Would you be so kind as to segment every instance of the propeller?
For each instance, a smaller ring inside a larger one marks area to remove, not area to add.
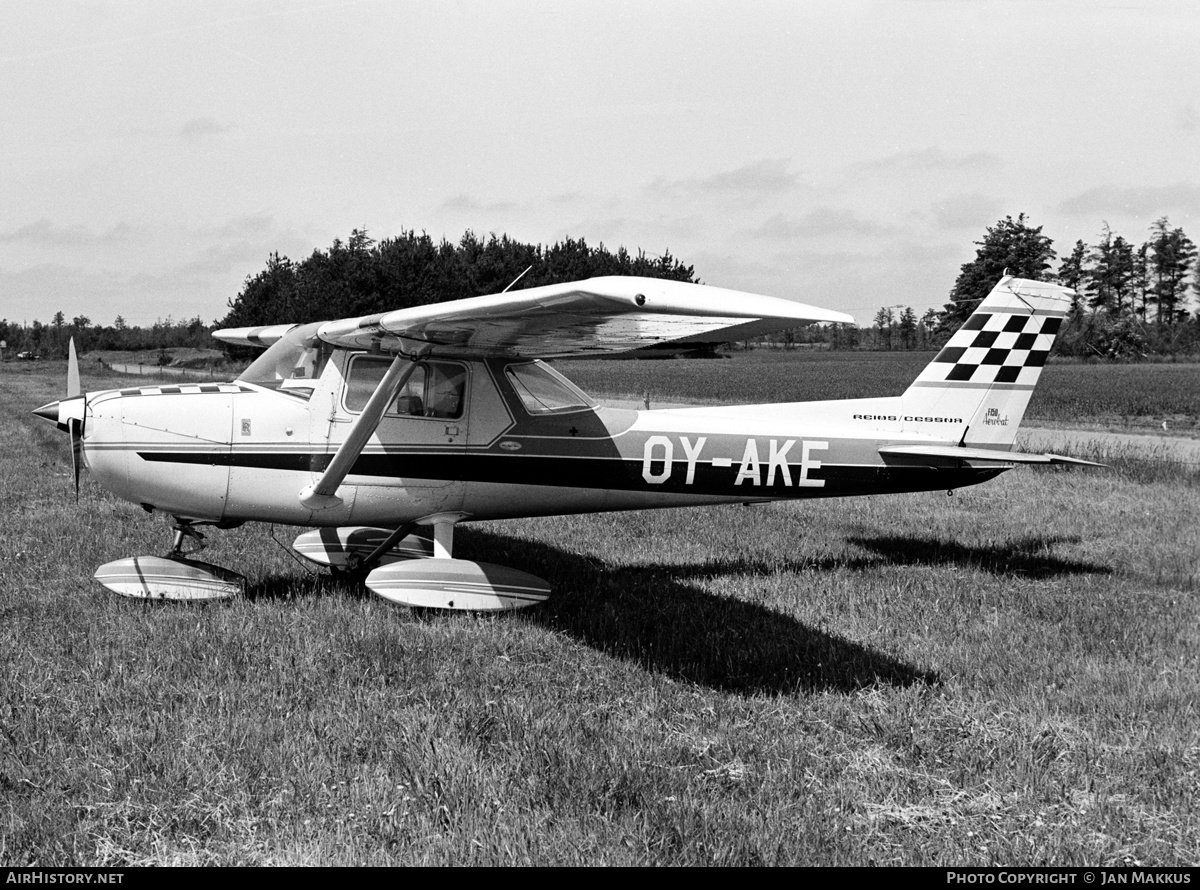
[[[82,464],[82,441],[84,421],[82,418],[70,418],[68,423],[71,440],[72,465],[75,497],[77,503],[79,499],[80,481],[80,472]]]
[[[83,433],[86,414],[86,399],[79,417],[68,418],[68,429],[71,441],[72,468],[76,503],[79,499],[80,473],[82,462]],[[73,337],[69,341],[68,371],[67,380],[67,398],[79,397],[82,392],[81,388],[79,364]]]
[[[69,340],[68,373],[67,378],[67,397],[70,398],[81,395],[82,391],[81,386],[79,364],[73,337]]]
[[[69,344],[69,361],[68,366],[67,397],[60,401],[45,405],[35,410],[34,414],[56,424],[58,428],[69,433],[71,440],[72,465],[76,500],[78,502],[81,469],[83,464],[83,439],[86,419],[87,401],[81,390],[78,358],[72,338]]]

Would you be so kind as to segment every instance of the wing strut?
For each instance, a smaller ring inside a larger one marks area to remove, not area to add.
[[[321,510],[337,506],[343,502],[335,493],[362,451],[371,435],[375,432],[387,407],[414,372],[420,360],[427,356],[431,349],[427,348],[412,356],[398,353],[368,401],[359,417],[320,478],[315,484],[305,487],[299,494],[299,502],[308,509]]]

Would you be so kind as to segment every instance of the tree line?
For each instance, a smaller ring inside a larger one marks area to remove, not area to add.
[[[354,229],[349,237],[298,261],[272,253],[263,270],[247,277],[239,293],[229,300],[226,318],[207,326],[198,317],[183,321],[161,320],[147,328],[128,326],[119,315],[112,326],[95,325],[84,315],[67,320],[60,310],[47,325],[35,320],[30,327],[0,320],[0,339],[7,342],[6,359],[21,353],[62,358],[72,336],[79,350],[154,350],[180,346],[213,347],[209,334],[215,327],[240,327],[356,316],[455,299],[606,275],[634,275],[698,282],[694,269],[667,253],[657,256],[589,246],[584,239],[568,238],[549,246],[522,243],[505,235],[481,237],[468,230],[456,243],[408,230],[377,243],[364,230]],[[937,349],[962,324],[1003,274],[1060,283],[1077,291],[1068,322],[1055,344],[1058,354],[1120,359],[1200,353],[1200,314],[1188,310],[1192,291],[1200,294],[1200,271],[1195,243],[1164,216],[1151,225],[1148,238],[1137,247],[1104,223],[1096,245],[1079,240],[1057,266],[1053,240],[1021,215],[1006,217],[987,229],[972,261],[963,264],[944,307],[918,316],[911,306],[881,306],[868,329],[850,325],[809,325],[762,338],[755,342],[788,348],[805,345],[836,349]]]
[[[457,243],[435,242],[428,234],[406,231],[377,243],[363,230],[354,230],[346,242],[335,240],[329,250],[317,250],[299,263],[273,253],[264,270],[247,279],[240,293],[229,301],[229,311],[220,326],[239,327],[356,316],[500,292],[516,282],[521,289],[606,275],[633,275],[696,282],[694,268],[678,261],[668,252],[661,256],[650,256],[639,250],[634,256],[621,246],[616,252],[588,245],[585,240],[568,238],[547,247],[519,242],[505,235],[481,237],[468,230]]]
[[[1116,359],[1134,359],[1151,356],[1200,353],[1200,313],[1189,312],[1190,291],[1200,294],[1200,267],[1197,263],[1197,246],[1180,227],[1173,227],[1166,216],[1157,219],[1149,228],[1149,237],[1137,247],[1103,222],[1098,242],[1092,246],[1079,239],[1053,272],[1056,251],[1040,226],[1032,226],[1022,212],[1015,220],[1009,215],[987,230],[972,261],[963,265],[942,312],[938,313],[936,330],[944,339],[960,326],[1006,271],[1013,276],[1055,282],[1076,291],[1066,324],[1057,339],[1055,351],[1062,355]]]
[[[500,292],[515,282],[522,288],[605,275],[632,275],[697,282],[694,271],[667,252],[660,256],[590,246],[584,239],[567,238],[550,246],[522,243],[505,235],[481,237],[468,230],[456,243],[433,240],[428,234],[409,231],[377,243],[364,230],[354,229],[346,242],[336,238],[331,246],[298,261],[272,253],[262,271],[247,277],[240,292],[229,300],[226,317],[209,325],[196,318],[176,323],[168,318],[147,328],[129,326],[119,315],[112,326],[95,325],[85,316],[67,321],[60,310],[48,325],[36,320],[29,326],[0,320],[0,340],[6,341],[5,358],[26,354],[47,358],[64,358],[72,337],[79,352],[98,350],[156,350],[174,347],[214,348],[211,331],[221,327],[241,327],[351,317],[407,307]]]
[[[77,316],[69,320],[59,310],[47,325],[36,319],[28,325],[0,318],[0,341],[5,342],[4,359],[19,357],[62,358],[67,357],[69,340],[74,339],[78,353],[100,350],[145,351],[177,347],[211,348],[215,345],[210,335],[214,327],[203,322],[198,316],[187,320],[160,319],[149,327],[131,326],[118,314],[112,325],[93,324],[88,316]]]

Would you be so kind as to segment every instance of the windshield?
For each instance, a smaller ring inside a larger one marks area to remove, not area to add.
[[[532,414],[545,414],[587,409],[595,406],[595,402],[561,375],[540,361],[509,365],[506,369],[506,374],[526,410]]]
[[[292,394],[307,398],[313,390],[331,351],[330,347],[317,339],[316,333],[323,322],[295,326],[272,345],[248,367],[237,380],[272,389],[282,389]]]

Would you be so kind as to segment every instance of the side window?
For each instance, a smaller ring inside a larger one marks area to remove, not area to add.
[[[370,397],[382,379],[390,363],[387,359],[364,356],[357,356],[352,359],[344,396],[344,405],[348,411],[357,413],[362,411]]]
[[[441,418],[457,418],[461,416],[466,379],[466,370],[464,366],[453,364],[432,363],[428,365],[427,385],[425,393],[425,416]]]
[[[401,389],[389,413],[394,413],[404,416],[425,416],[426,365],[420,365],[413,372],[409,379]]]
[[[466,368],[456,363],[429,362],[418,365],[403,386],[387,412],[388,416],[419,417],[453,419],[461,417],[466,383]],[[390,359],[359,355],[351,360],[344,398],[345,409],[355,414],[362,411],[390,365]]]

